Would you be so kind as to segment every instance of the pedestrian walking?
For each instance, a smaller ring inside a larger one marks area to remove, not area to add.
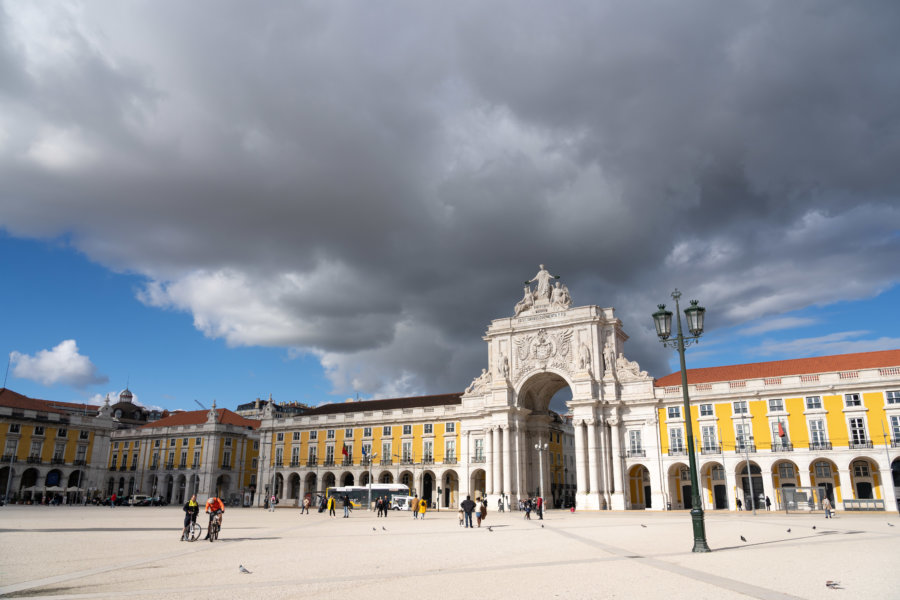
[[[327,499],[327,505],[328,513],[331,518],[335,518],[336,516],[335,509],[336,499],[332,496]]]
[[[771,501],[769,497],[767,496],[765,496],[765,501],[766,511],[770,511],[771,509]]]
[[[417,494],[416,494],[410,506],[415,520],[416,519],[418,518],[418,504],[419,506],[418,498]]]
[[[348,495],[345,494],[342,498],[343,507],[344,511],[344,518],[349,518],[350,515],[351,503]]]
[[[828,497],[825,497],[822,503],[822,506],[825,512],[825,518],[832,518],[832,506],[830,501]]]
[[[269,510],[270,512],[274,512],[276,504],[277,504],[277,498],[275,494],[272,494],[272,495],[269,500]]]
[[[539,496],[536,501],[536,509],[539,519],[539,520],[543,520],[543,500],[541,496]]]
[[[301,510],[301,514],[304,514],[304,510],[306,515],[310,514],[309,513],[309,509],[311,504],[310,499],[309,497],[305,497],[303,501]]]
[[[476,504],[471,500],[471,496],[467,495],[466,499],[461,504],[461,509],[464,515],[464,523],[466,528],[472,528],[472,514],[476,509]]]
[[[423,498],[422,498],[419,503],[419,507],[418,508],[420,516],[421,519],[424,520],[427,508],[427,501]]]
[[[740,511],[744,510],[743,509],[742,506],[742,502],[740,498],[737,498],[736,501],[737,510]]]

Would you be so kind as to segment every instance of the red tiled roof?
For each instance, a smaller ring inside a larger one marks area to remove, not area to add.
[[[371,400],[326,404],[314,407],[303,411],[301,415],[313,415],[343,413],[380,410],[388,410],[398,408],[413,408],[446,405],[461,405],[461,393],[435,395],[401,398]],[[277,411],[277,404],[274,409]]]
[[[777,361],[692,369],[687,370],[688,383],[693,384],[801,375],[900,366],[900,350],[887,350],[881,351],[828,356]],[[677,386],[681,384],[681,372],[675,372],[656,380],[655,387]]]
[[[140,429],[149,428],[160,428],[190,425],[199,425],[207,422],[208,410],[191,411],[179,412],[152,422],[141,426]],[[218,416],[218,422],[220,423],[255,429],[260,426],[260,421],[256,420],[247,419],[227,409],[216,409]]]
[[[51,413],[68,414],[70,412],[57,408],[53,408],[53,402],[45,400],[30,398],[6,388],[0,388],[0,405],[17,409],[38,411]]]

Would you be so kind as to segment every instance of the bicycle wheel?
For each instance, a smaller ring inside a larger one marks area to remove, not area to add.
[[[214,542],[217,536],[217,532],[218,528],[216,523],[214,522],[209,524],[208,536],[210,543]]]
[[[189,527],[188,535],[189,534],[188,540],[192,542],[198,540],[202,533],[202,527],[194,521]]]

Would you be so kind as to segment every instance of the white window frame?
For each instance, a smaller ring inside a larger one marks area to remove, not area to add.
[[[431,423],[425,423],[424,426],[423,433],[427,435],[429,434],[433,434],[433,424]]]
[[[769,412],[784,412],[784,402],[783,398],[773,398],[768,400]]]
[[[848,393],[844,395],[844,402],[845,408],[862,407],[862,399],[861,394],[857,393]]]
[[[892,405],[896,404],[900,405],[900,390],[890,390],[885,392],[885,400],[887,405]]]
[[[705,403],[699,405],[699,416],[701,417],[714,416],[714,409],[712,403]]]
[[[823,408],[822,400],[821,396],[806,396],[805,399],[805,405],[807,410],[817,410]]]
[[[455,433],[456,431],[455,426],[455,422],[449,422],[445,424],[445,433]]]
[[[682,452],[686,451],[684,433],[684,429],[681,427],[673,427],[669,429],[669,450],[675,452]]]
[[[671,420],[683,418],[681,416],[681,406],[671,406],[667,408],[667,418]]]
[[[733,415],[745,415],[749,414],[749,408],[747,400],[732,401],[733,407]]]
[[[402,435],[412,435],[412,425],[403,425],[402,428]]]

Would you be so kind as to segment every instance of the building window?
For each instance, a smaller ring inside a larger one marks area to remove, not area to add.
[[[253,450],[258,450],[259,448],[259,441],[257,440],[253,442]]]
[[[383,430],[382,435],[385,436],[391,436],[392,434],[392,430],[391,426],[383,426]]]
[[[284,440],[284,433],[282,432],[278,432],[276,435],[276,441],[279,442],[283,442]]]
[[[298,446],[293,446],[292,449],[292,460],[291,458],[292,465],[296,465],[299,461],[299,453],[300,447]]]
[[[326,438],[329,439],[335,439],[335,430],[333,429],[329,429],[326,433]]]
[[[677,452],[684,452],[684,446],[683,431],[680,427],[678,428],[673,428],[669,430],[670,442],[670,450]]]
[[[362,446],[362,455],[368,459],[371,459],[371,443],[363,443]]]
[[[189,438],[184,438],[181,440],[182,446],[188,446],[189,442]]]
[[[118,455],[116,454],[115,453],[112,457],[111,468],[115,469],[117,467]]]
[[[89,431],[85,430],[81,430],[80,432],[79,430],[79,439],[82,440],[88,440],[89,438]]]
[[[636,455],[642,453],[643,451],[641,434],[641,430],[631,430],[628,432],[629,438],[629,449],[631,453]]]
[[[225,441],[224,446],[229,448],[232,447],[232,438],[226,438]]]
[[[893,441],[896,443],[900,443],[900,416],[896,415],[892,415],[890,418],[891,433]]]
[[[119,442],[114,442],[113,446],[113,450],[118,450],[119,448]]]
[[[372,437],[372,435],[373,431],[371,427],[364,427],[364,437]]]
[[[779,464],[778,469],[779,475],[782,480],[787,479],[794,479],[794,468],[792,464],[783,462]]]
[[[857,407],[862,405],[860,394],[856,393],[851,393],[849,394],[845,394],[845,407]]]
[[[66,429],[62,428],[57,430],[57,437],[60,438],[66,438],[68,433]]]
[[[202,443],[202,438],[200,437],[196,437],[195,440],[195,445],[201,445]]]
[[[412,426],[410,425],[403,425],[402,434],[405,435],[411,435],[412,433]]]
[[[408,441],[404,441],[401,446],[401,457],[404,462],[412,462],[412,443]]]
[[[140,448],[140,440],[135,440],[137,441],[134,441],[133,447],[136,449]]]
[[[308,461],[311,463],[316,463],[317,461],[317,446],[310,446],[308,449]]]
[[[676,419],[681,418],[681,411],[680,407],[676,406],[671,406],[673,407],[668,407],[667,412],[669,419]]]
[[[424,457],[423,455],[424,460],[429,461],[433,460],[433,440],[425,440],[423,450]]]
[[[292,441],[300,441],[301,439],[301,432],[297,431],[294,431],[292,435]]]
[[[85,461],[86,457],[87,445],[78,445],[76,452],[76,460],[80,464]]]
[[[39,436],[43,436],[44,434],[44,427],[42,426],[35,426],[34,429],[34,435]]]
[[[334,446],[330,445],[326,446],[326,462],[329,463],[333,463],[334,461]]]
[[[748,408],[747,401],[743,400],[733,402],[733,414],[737,415],[740,414],[748,414]]]
[[[771,422],[772,444],[777,445],[788,442],[787,429],[786,424],[779,421],[775,421]]]
[[[782,399],[769,399],[768,404],[769,402],[769,412],[780,412],[784,411],[784,405]]]
[[[280,467],[283,463],[283,448],[278,448],[276,449],[275,460],[275,465]]]
[[[737,449],[742,449],[747,445],[751,444],[752,440],[752,432],[751,425],[738,423],[739,424],[735,424],[736,438],[736,443]]]
[[[446,440],[445,445],[445,461],[451,461],[455,460],[456,450],[456,444],[455,440]]]
[[[820,419],[809,420],[810,434],[810,441],[814,444],[823,444],[826,442],[826,438],[824,420]]]
[[[386,442],[382,444],[382,461],[389,460],[392,458],[392,450],[390,442]]]
[[[65,443],[57,443],[54,448],[54,453],[53,458],[57,460],[61,460],[63,458],[65,450]]]
[[[184,468],[187,464],[187,450],[183,449],[180,456],[180,466]]]
[[[424,434],[433,434],[433,424],[428,423],[430,424],[424,424]]]
[[[20,424],[16,423],[12,423],[9,427],[9,433],[20,433]]]
[[[176,441],[173,437],[173,439],[170,439],[169,444],[170,447],[174,447],[176,445]]]
[[[725,471],[724,467],[716,465],[712,469],[712,480],[723,481],[725,480]]]
[[[251,462],[251,467],[253,470],[257,470],[258,468],[258,460],[257,458],[253,458]]]
[[[445,428],[445,432],[448,433],[455,433],[455,423],[446,423]]]
[[[199,468],[200,464],[200,451],[196,450],[193,455],[193,460],[192,467],[195,468]]]
[[[480,461],[484,460],[484,439],[474,439],[475,447],[475,460]]]
[[[816,462],[814,466],[816,478],[830,478],[832,475],[830,464],[824,461]]]
[[[850,442],[854,444],[863,444],[867,442],[864,422],[864,418],[849,418]]]
[[[858,460],[853,462],[854,473],[855,477],[869,477],[870,475],[869,465],[866,461],[862,460]]]
[[[822,401],[820,396],[810,396],[805,398],[806,404],[806,409],[822,409]]]
[[[886,391],[886,398],[887,404],[900,404],[900,390],[896,390],[892,391]]]
[[[712,404],[700,404],[699,407],[699,412],[700,416],[713,416],[714,413]]]
[[[702,449],[706,451],[715,451],[717,448],[717,443],[716,426],[707,426],[701,427]]]
[[[344,437],[347,438],[353,438],[353,429],[351,428],[346,428],[345,431]]]
[[[161,440],[157,439],[154,442],[154,446],[155,448],[159,448],[161,443]]]

